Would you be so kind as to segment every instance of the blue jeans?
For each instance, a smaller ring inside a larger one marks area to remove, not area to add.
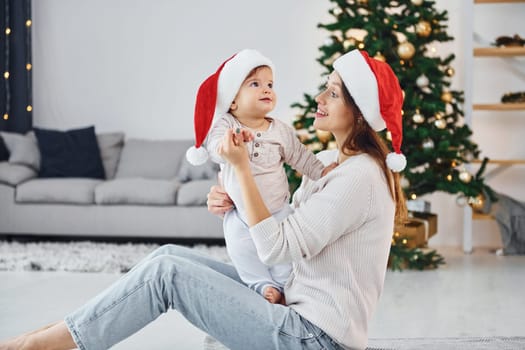
[[[174,245],[165,245],[154,251],[108,288],[83,306],[65,318],[66,324],[79,350],[96,350],[107,349],[141,329],[171,308],[176,309],[191,323],[233,350],[260,349],[340,349],[342,348],[321,330],[287,306],[272,304],[242,283],[233,266],[209,258],[190,249]]]

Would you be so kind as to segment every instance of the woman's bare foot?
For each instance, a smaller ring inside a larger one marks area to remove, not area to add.
[[[0,350],[15,350],[52,349],[70,349],[77,348],[64,322],[60,321],[21,335],[0,343]]]
[[[277,304],[280,303],[282,296],[281,292],[277,289],[271,286],[269,286],[264,289],[263,294],[264,298],[273,304]]]

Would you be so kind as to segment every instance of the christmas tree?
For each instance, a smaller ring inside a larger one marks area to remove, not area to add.
[[[473,199],[480,195],[485,186],[481,175],[485,164],[480,169],[476,175],[470,174],[465,165],[478,156],[479,152],[477,145],[469,140],[472,133],[469,127],[464,123],[462,110],[460,105],[463,101],[463,92],[450,89],[454,69],[452,64],[454,54],[441,58],[433,44],[454,39],[446,33],[448,16],[446,11],[438,11],[433,0],[330,0],[334,6],[328,11],[333,17],[333,22],[317,25],[329,34],[320,49],[321,55],[317,60],[326,69],[324,75],[331,73],[333,61],[343,54],[354,49],[366,50],[371,57],[388,62],[396,74],[404,93],[403,118],[404,136],[402,150],[407,158],[407,167],[402,174],[402,185],[408,199],[415,199],[419,196],[437,191],[443,191]],[[315,152],[336,147],[330,133],[314,129],[312,125],[317,106],[312,95],[304,94],[304,102],[292,105],[301,111],[294,122],[300,140]],[[392,268],[421,268],[436,267],[443,259],[434,251],[424,252],[419,249],[404,248],[394,236],[391,254]],[[293,191],[300,182],[300,175],[288,168],[289,179]],[[382,135],[388,141],[390,136],[386,130]]]

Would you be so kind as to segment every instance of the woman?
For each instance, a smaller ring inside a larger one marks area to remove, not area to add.
[[[325,90],[316,97],[318,107],[314,127],[333,133],[339,149],[318,153],[319,158],[326,165],[336,161],[339,166],[317,181],[305,179],[294,196],[293,213],[279,223],[271,217],[251,176],[246,149],[238,134],[228,131],[221,145],[221,155],[232,164],[241,187],[251,234],[261,259],[269,265],[292,261],[293,272],[284,289],[286,305],[272,304],[242,284],[233,267],[207,258],[182,247],[170,245],[159,248],[109,288],[59,323],[0,345],[0,349],[69,349],[77,346],[81,349],[105,349],[134,333],[170,308],[177,309],[192,323],[232,349],[362,349],[366,347],[368,322],[377,304],[383,285],[395,217],[404,214],[404,201],[397,177],[391,170],[402,170],[404,157],[400,154],[402,93],[397,80],[387,64],[369,58],[366,53],[355,50],[342,56],[334,62],[334,71],[329,77]],[[217,213],[228,207],[225,197],[215,190],[209,196],[210,211]],[[375,131],[384,128],[386,123],[392,135],[393,146],[397,154],[390,154]]]

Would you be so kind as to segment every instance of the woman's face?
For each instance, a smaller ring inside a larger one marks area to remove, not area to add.
[[[343,83],[338,73],[335,71],[329,75],[325,88],[315,99],[318,105],[315,120],[313,126],[317,129],[331,132],[337,140],[344,141],[351,130],[355,118],[351,107],[345,101],[343,94]]]

